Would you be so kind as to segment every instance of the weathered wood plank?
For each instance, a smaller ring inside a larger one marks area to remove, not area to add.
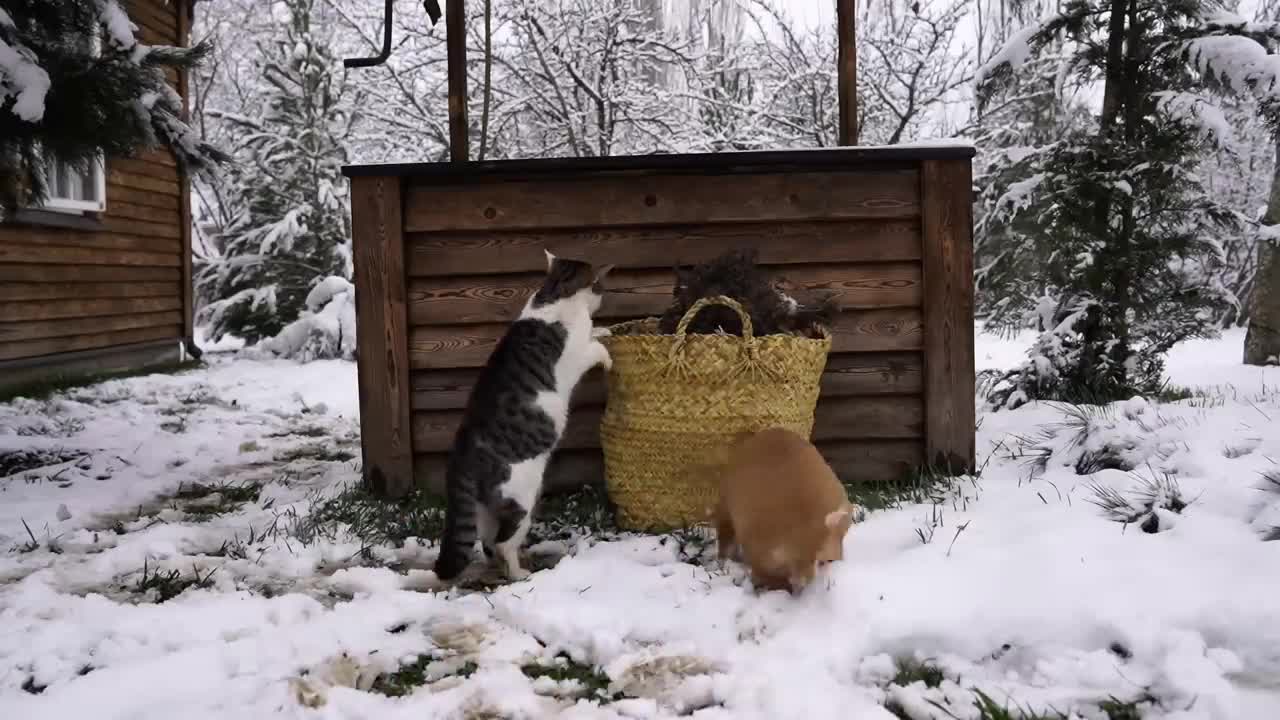
[[[139,9],[130,11],[131,20],[138,27],[134,35],[141,43],[157,45],[177,45],[177,34],[173,25],[173,19],[164,15],[144,11],[140,6]]]
[[[0,242],[0,264],[10,263],[94,265],[180,267],[182,262],[181,256],[176,252],[168,253],[105,249],[101,248],[41,246],[24,244],[19,240],[17,244]]]
[[[137,158],[151,163],[169,166],[170,167],[177,167],[176,159],[171,150],[166,147],[158,147],[156,148],[142,151],[137,154]]]
[[[111,345],[8,360],[0,360],[0,390],[21,391],[22,387],[53,377],[69,378],[90,376],[103,373],[134,372],[176,363],[182,359],[177,339],[169,336],[154,340],[121,343],[116,337]]]
[[[7,342],[0,344],[0,361],[37,357],[54,354],[169,339],[178,340],[181,327],[176,325],[130,329],[116,332],[77,333],[72,335],[22,342]]]
[[[409,187],[405,211],[407,232],[533,228],[571,228],[666,224],[918,217],[920,210],[919,172],[912,170],[710,175],[654,175],[602,176],[568,180],[481,182],[453,186],[425,185]]]
[[[919,439],[923,433],[923,399],[919,396],[857,396],[853,397],[821,397],[816,409],[813,437],[819,440],[869,439]],[[413,443],[416,452],[443,452],[449,449],[463,416],[463,410],[419,411],[413,413]],[[572,413],[559,447],[569,449],[586,449],[600,447],[599,428],[604,409],[599,406],[578,407]]]
[[[175,212],[180,212],[180,201],[178,193],[160,192],[143,189],[139,189],[112,182],[109,177],[106,185],[107,205],[109,211],[116,203],[123,202]],[[108,160],[108,166],[114,161]]]
[[[815,413],[815,423],[812,435],[814,441],[862,439],[917,439],[922,437],[924,429],[924,405],[922,396],[873,396],[827,397],[820,397]]]
[[[102,219],[104,223],[113,220],[134,220],[174,227],[180,226],[181,219],[179,210],[172,210],[137,204],[124,201],[114,201],[108,200],[108,212]]]
[[[127,157],[113,157],[111,161],[112,169],[120,172],[139,177],[149,178],[155,180],[178,183],[180,174],[177,165],[158,163],[142,157],[131,158]]]
[[[917,352],[896,353],[851,353],[830,356],[822,380],[822,397],[835,397],[859,395],[908,395],[922,393],[922,355]],[[480,372],[478,368],[415,370],[410,379],[413,396],[412,406],[415,411],[458,410],[465,408],[471,391]],[[607,398],[607,387],[602,371],[596,369],[587,374],[576,389],[571,404],[573,408],[603,405]]]
[[[921,465],[923,460],[923,443],[919,440],[843,440],[817,443],[819,450],[841,479],[847,483],[888,483],[904,480],[910,472]]]
[[[832,353],[920,350],[923,346],[923,329],[921,311],[915,308],[860,310],[842,312],[832,329]]]
[[[413,487],[413,443],[410,405],[408,335],[400,179],[371,177],[352,180],[352,211],[358,345],[361,354],[358,369],[364,480],[372,492],[391,498],[401,497]]]
[[[126,285],[133,284],[166,283],[175,289],[180,281],[180,270],[174,267],[121,266],[103,265],[76,265],[6,264],[0,263],[0,282],[11,283],[42,283],[54,284],[71,297],[82,297],[78,285],[93,283],[122,284]]]
[[[128,315],[159,312],[182,309],[182,300],[180,294],[170,292],[168,296],[155,297],[107,298],[89,298],[6,302],[0,306],[0,322],[17,322],[51,320],[71,318],[97,318],[105,316]]]
[[[8,281],[0,275],[0,301],[56,301],[116,298],[142,298],[179,297],[181,293],[178,282],[79,282],[75,283]],[[0,305],[0,317],[5,313],[5,308]]]
[[[180,193],[180,189],[176,180],[163,180],[140,175],[117,168],[123,161],[113,159],[107,163],[108,176],[107,183],[122,187],[170,196],[176,201]]]
[[[133,20],[138,29],[134,31],[134,36],[140,43],[148,45],[176,45],[176,34],[171,30],[165,28],[153,19],[148,18],[139,22],[137,18]]]
[[[0,241],[31,246],[54,246],[168,253],[178,253],[181,246],[176,238],[170,238],[108,232],[85,231],[74,229],[59,229],[23,226],[17,227],[0,228]]]
[[[151,0],[128,0],[125,5],[126,10],[132,22],[141,28],[151,28],[163,37],[170,44],[176,44],[178,37],[177,30],[177,3],[158,4]]]
[[[839,476],[847,482],[878,483],[894,482],[903,479],[912,469],[921,465],[923,457],[922,443],[918,440],[877,440],[849,441],[817,441],[817,447]],[[544,478],[544,492],[551,494],[575,490],[589,483],[604,484],[603,454],[598,450],[561,450],[554,455]],[[415,479],[419,486],[437,494],[444,493],[444,476],[447,459],[447,453],[423,453],[414,456]]]
[[[975,361],[974,356],[971,167],[967,161],[930,161],[925,163],[922,173],[923,195],[926,199],[923,218],[924,316],[926,331],[924,335],[925,396],[927,404],[926,457],[931,465],[959,473],[972,471],[975,463]]]
[[[153,237],[174,241],[181,248],[182,232],[179,219],[171,223],[155,222],[126,218],[112,213],[102,218],[103,229],[109,232],[138,237]]]
[[[181,313],[177,311],[166,311],[153,313],[115,316],[0,323],[0,344],[78,335],[87,335],[132,329],[177,326],[181,326]]]
[[[921,254],[919,221],[915,220],[848,221],[661,226],[628,228],[417,234],[407,237],[409,275],[416,277],[545,272],[544,248],[560,256],[596,262],[609,262],[625,268],[656,268],[669,271],[675,264],[688,265],[709,260],[729,250],[755,248],[763,265],[786,265],[798,263],[845,263],[919,260]]]
[[[917,352],[856,352],[830,355],[821,380],[821,396],[886,395],[903,395],[918,394],[922,392],[922,355]]]
[[[409,333],[409,350],[412,367],[418,369],[482,367],[509,325],[502,323],[489,324],[414,326]],[[854,310],[840,313],[832,329],[833,353],[920,350],[923,342],[920,310],[912,307],[880,310]]]
[[[470,276],[411,280],[409,284],[409,317],[411,325],[452,324],[470,324],[490,322],[510,322],[516,319],[530,296],[540,287],[544,277],[541,273],[516,275]],[[811,265],[767,268],[771,273],[789,281],[804,299],[832,294],[842,308],[919,307],[921,300],[921,269],[918,263],[903,262],[848,265]],[[665,311],[672,301],[673,274],[671,270],[624,270],[615,270],[606,280],[607,293],[597,318],[614,319],[656,316]]]

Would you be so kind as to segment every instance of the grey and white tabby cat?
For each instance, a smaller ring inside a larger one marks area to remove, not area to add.
[[[604,300],[602,281],[612,266],[595,267],[585,262],[558,258],[547,250],[548,271],[542,286],[527,302],[521,314],[499,342],[474,386],[450,453],[446,471],[447,501],[445,528],[434,572],[444,581],[457,577],[470,565],[476,539],[481,539],[487,556],[500,558],[510,579],[522,579],[530,574],[520,565],[517,553],[528,531],[534,507],[540,495],[545,468],[567,425],[570,396],[583,375],[598,364],[608,370],[613,362],[598,338],[609,333],[605,328],[593,328],[592,318]]]

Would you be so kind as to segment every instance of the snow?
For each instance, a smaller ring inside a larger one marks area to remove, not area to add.
[[[1007,64],[1014,72],[1025,63],[1032,55],[1031,41],[1042,28],[1042,23],[1032,23],[1011,34],[1007,42],[985,63],[975,72],[974,87],[981,87],[989,75],[1002,66]]]
[[[107,33],[107,38],[117,47],[122,50],[132,50],[138,43],[133,33],[138,28],[129,18],[125,11],[116,0],[99,0],[100,9],[103,25]],[[133,62],[140,62],[142,56],[135,56]]]
[[[284,357],[307,361],[319,358],[332,358],[353,359],[356,347],[355,288],[350,282],[340,276],[330,276],[319,283],[311,290],[305,301],[305,308],[300,317],[281,330],[279,334],[259,344],[259,349]]]
[[[358,479],[355,365],[342,361],[292,362],[218,353],[197,371],[113,381],[44,399],[0,403],[0,459],[17,449],[85,456],[0,479],[0,718],[107,718],[318,718],[674,718],[892,718],[882,705],[891,699],[915,718],[973,718],[975,686],[1001,704],[1099,719],[1098,700],[1155,697],[1144,719],[1264,720],[1280,714],[1280,605],[1275,602],[1280,542],[1262,542],[1261,534],[1280,524],[1280,493],[1259,490],[1280,457],[1280,369],[1240,366],[1241,333],[1232,330],[1219,339],[1184,343],[1169,356],[1169,379],[1198,393],[1175,404],[1137,399],[1088,413],[1043,403],[983,416],[977,440],[981,476],[959,481],[934,501],[869,512],[846,539],[846,559],[800,597],[753,593],[736,565],[723,570],[707,557],[685,562],[671,538],[627,535],[542,544],[570,552],[552,568],[489,592],[442,591],[429,570],[435,550],[427,539],[367,548],[344,533],[304,540],[295,529],[316,499]],[[199,519],[170,494],[194,483],[263,483],[260,497],[226,514]],[[555,663],[559,653],[605,677],[618,702],[576,696],[581,680],[526,677],[522,665]],[[207,584],[161,603],[133,591],[145,563],[151,570],[210,573]],[[429,684],[397,699],[368,691],[373,678],[430,651]],[[1112,521],[1093,503],[1097,487],[1115,490],[1159,520],[1156,534]],[[1002,339],[978,332],[978,368],[1018,365],[1034,335]],[[903,657],[931,662],[947,677],[938,687],[893,679]],[[1076,474],[1075,464],[1108,451],[1136,469]],[[350,454],[350,460],[298,452],[318,444]],[[1189,505],[1176,514],[1167,473]],[[322,294],[330,304],[346,292],[331,282]],[[1143,508],[1141,492],[1154,486],[1156,507]],[[244,554],[224,552],[235,541],[247,544]]]
[[[1233,145],[1235,133],[1221,108],[1207,98],[1191,93],[1167,91],[1153,93],[1159,109],[1178,121],[1197,128],[1209,140],[1219,147],[1229,147]]]
[[[1253,92],[1259,97],[1273,97],[1280,92],[1280,55],[1269,55],[1263,46],[1246,37],[1217,35],[1192,39],[1187,44],[1189,58],[1201,73],[1218,78],[1234,92]]]
[[[45,99],[50,88],[51,82],[48,73],[36,63],[34,54],[21,45],[13,46],[0,37],[0,105],[6,105],[11,97],[14,98],[10,111],[22,120],[33,123],[38,122],[42,119],[45,107]],[[1,19],[11,25],[13,21],[7,15]]]

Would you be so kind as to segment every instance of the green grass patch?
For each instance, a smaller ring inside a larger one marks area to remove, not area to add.
[[[246,503],[256,502],[260,496],[262,484],[253,482],[235,484],[228,482],[220,484],[193,483],[180,486],[178,490],[172,497],[171,508],[183,512],[192,522],[205,522],[214,517],[237,511]]]
[[[1071,715],[1055,710],[1036,712],[1011,701],[1000,703],[981,690],[972,687],[975,698],[973,704],[978,713],[975,720],[1069,720]],[[1139,720],[1143,717],[1141,707],[1145,704],[1155,703],[1155,699],[1147,693],[1135,700],[1125,701],[1112,697],[1097,703],[1096,707],[1109,720]],[[928,687],[936,687],[941,684],[941,671],[917,665],[906,669],[900,664],[900,671],[893,684],[905,686],[918,680],[925,682]],[[914,720],[897,702],[889,701],[885,706],[890,713],[902,720]],[[933,700],[928,700],[930,704],[950,718],[962,717],[946,706]],[[965,713],[964,717],[973,717]],[[935,679],[937,684],[931,684]]]
[[[1198,393],[1193,389],[1183,386],[1165,383],[1154,395],[1151,399],[1161,403],[1170,403],[1193,399],[1202,396],[1202,393]]]
[[[918,681],[924,683],[927,688],[938,688],[946,678],[941,668],[927,661],[921,661],[911,658],[903,658],[895,659],[896,673],[891,683],[906,687]]]
[[[444,498],[423,488],[415,488],[402,499],[392,500],[374,496],[359,482],[353,482],[332,497],[314,499],[309,510],[294,522],[291,533],[306,543],[317,537],[333,538],[339,526],[346,526],[349,532],[369,545],[402,545],[407,538],[416,537],[426,540],[437,540],[443,534],[446,504]],[[587,486],[572,492],[545,496],[539,501],[526,545],[549,540],[567,540],[579,534],[606,535],[617,530],[603,488]]]
[[[299,436],[301,437],[318,438],[330,436],[331,432],[328,428],[317,425],[309,425],[271,433],[267,434],[266,437],[273,438],[279,438]]]
[[[569,681],[578,681],[587,693],[607,702],[619,701],[624,696],[620,693],[610,693],[608,689],[611,683],[608,676],[591,666],[576,662],[566,654],[559,653],[552,664],[546,665],[534,663],[523,665],[520,670],[531,680],[546,677],[558,682]]]
[[[187,501],[202,500],[217,495],[220,502],[241,504],[258,501],[262,487],[259,483],[245,483],[239,484],[225,483],[216,485],[199,483],[193,483],[181,486],[173,498]]]
[[[1143,714],[1141,709],[1142,705],[1156,704],[1156,699],[1149,694],[1144,693],[1141,697],[1131,701],[1122,701],[1113,697],[1099,703],[1098,707],[1106,716],[1110,720],[1142,720]]]
[[[281,462],[291,462],[299,460],[310,460],[322,462],[347,462],[355,459],[356,454],[348,450],[331,447],[325,444],[316,443],[287,449],[276,454],[274,459]]]
[[[371,687],[372,691],[391,697],[401,697],[411,694],[415,689],[440,678],[430,678],[429,667],[437,660],[430,655],[421,655],[413,662],[402,666],[394,672],[381,674],[374,681]],[[445,676],[467,678],[479,668],[474,662],[466,661],[457,670]]]
[[[869,512],[903,507],[912,504],[937,504],[945,502],[950,494],[962,483],[972,482],[973,476],[953,476],[940,469],[929,466],[922,466],[909,470],[901,479],[894,481],[860,481],[855,478],[841,478],[852,502]]]
[[[0,388],[0,403],[7,402],[19,397],[37,400],[47,399],[58,393],[73,389],[90,386],[111,380],[124,379],[154,374],[177,374],[193,370],[203,366],[202,361],[190,360],[185,362],[177,362],[154,365],[143,368],[101,373],[70,373],[58,374],[29,382]]]
[[[359,481],[348,485],[334,496],[315,500],[307,513],[293,524],[291,534],[306,544],[319,537],[335,538],[339,526],[344,526],[354,535],[369,545],[387,545],[402,546],[405,540],[411,537],[434,540],[439,538],[443,531],[445,506],[442,498],[416,487],[400,500],[388,500],[374,496]]]
[[[178,596],[190,588],[207,589],[213,587],[212,576],[216,571],[216,567],[202,574],[199,569],[193,566],[191,575],[184,575],[178,570],[163,571],[158,568],[149,566],[148,561],[144,560],[144,566],[140,577],[130,589],[135,593],[141,595],[154,594],[156,604],[163,603]]]
[[[1043,713],[1037,713],[1010,703],[1000,704],[980,690],[974,689],[973,691],[977,697],[974,703],[979,712],[978,720],[1068,720],[1068,715],[1059,712]]]
[[[922,682],[929,688],[938,688],[946,678],[944,672],[937,666],[927,661],[921,661],[908,657],[895,658],[896,673],[890,684],[905,687],[909,686],[916,682]],[[913,720],[903,707],[893,700],[885,702],[885,708],[896,717],[905,720]]]
[[[529,535],[530,543],[551,540],[566,540],[576,535],[587,534],[598,536],[607,536],[618,532],[614,509],[608,498],[606,490],[598,484],[588,484],[572,491],[548,495],[539,500]]]
[[[7,452],[0,452],[0,477],[7,477],[53,465],[76,461],[86,457],[88,453],[80,450],[66,449],[19,449]]]

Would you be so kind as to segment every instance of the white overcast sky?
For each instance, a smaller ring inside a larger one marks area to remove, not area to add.
[[[835,0],[790,0],[787,4],[790,11],[797,20],[802,21],[807,25],[813,25],[819,23],[833,23],[835,14]]]
[[[820,23],[834,23],[835,11],[835,0],[785,0],[785,4],[793,17],[809,25]],[[1239,0],[1236,4],[1236,13],[1246,17],[1252,17],[1258,4],[1258,0]]]

